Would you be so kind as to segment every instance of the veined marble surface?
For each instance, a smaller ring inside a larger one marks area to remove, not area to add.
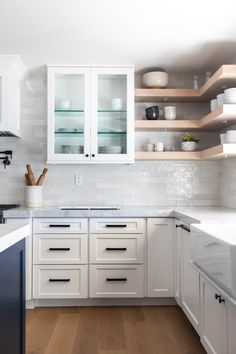
[[[4,212],[4,218],[29,218],[33,217],[38,218],[45,218],[49,217],[54,218],[68,217],[89,218],[111,218],[120,217],[124,218],[135,217],[175,217],[189,224],[193,223],[230,222],[236,222],[236,209],[221,207],[192,207],[184,208],[172,207],[174,208],[155,206],[141,206],[143,207],[135,206],[128,207],[122,207],[118,210],[60,210],[59,207],[29,208],[17,208],[8,210]]]
[[[24,238],[30,235],[30,231],[31,232],[29,223],[26,222],[25,224],[17,224],[19,223],[13,224],[1,224],[0,227],[0,253],[18,242]]]

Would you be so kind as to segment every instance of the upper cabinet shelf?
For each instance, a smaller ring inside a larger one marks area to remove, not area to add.
[[[206,102],[212,99],[219,93],[223,91],[225,87],[236,85],[236,65],[222,65],[211,77],[200,89],[163,89],[155,89],[137,88],[135,91],[135,100],[138,102],[152,102],[159,101],[182,102]]]
[[[182,131],[188,130],[209,131],[218,131],[228,127],[231,125],[236,123],[236,104],[226,104],[202,118],[198,120],[135,120],[135,129],[145,131],[151,130],[155,130]]]

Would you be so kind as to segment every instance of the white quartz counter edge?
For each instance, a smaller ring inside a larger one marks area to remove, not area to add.
[[[28,223],[24,224],[20,224],[16,223],[17,224],[0,224],[0,253],[18,242],[26,237],[30,235],[30,226]]]
[[[49,218],[47,217],[56,218],[68,217],[72,218],[74,217],[81,218],[120,218],[151,217],[173,217],[179,219],[187,224],[198,223],[210,223],[214,222],[221,223],[236,222],[236,209],[221,207],[175,207],[145,206],[141,207],[133,206],[128,207],[122,207],[118,210],[109,210],[105,211],[97,210],[71,210],[63,211],[56,207],[47,207],[31,209],[25,208],[17,208],[4,211],[4,217],[7,218]]]

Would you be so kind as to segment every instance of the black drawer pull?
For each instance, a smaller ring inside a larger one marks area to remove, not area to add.
[[[69,227],[72,226],[68,224],[62,225],[64,224],[50,224],[49,227]]]
[[[49,250],[52,251],[70,251],[70,248],[56,248],[50,247]]]
[[[126,282],[127,280],[127,278],[106,278],[106,281],[109,281],[107,282],[112,281],[121,281]]]
[[[126,247],[122,248],[123,247],[119,248],[117,248],[113,247],[115,248],[109,247],[108,248],[107,246],[106,251],[125,251],[128,249]]]
[[[51,278],[50,277],[49,282],[70,282],[70,279],[69,278],[65,279],[55,279]]]
[[[107,223],[106,228],[125,228],[128,226],[125,224],[119,224],[121,225],[117,224],[108,224]]]
[[[69,224],[50,224],[49,227],[52,228],[61,228],[59,227],[64,228],[68,228],[72,226]]]
[[[188,232],[190,232],[190,229],[184,225],[180,225],[181,228]]]

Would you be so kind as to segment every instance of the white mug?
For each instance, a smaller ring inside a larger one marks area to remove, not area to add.
[[[154,144],[154,151],[158,152],[162,152],[164,150],[164,146],[163,142],[158,142]]]
[[[174,106],[168,106],[164,107],[164,116],[166,120],[172,120],[176,119],[176,107]]]
[[[151,143],[146,143],[148,144],[144,144],[144,147],[145,151],[149,152],[153,151],[153,144]]]

